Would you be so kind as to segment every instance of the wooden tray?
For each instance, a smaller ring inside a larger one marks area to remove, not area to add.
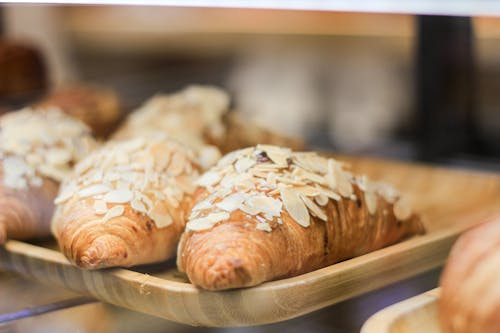
[[[252,288],[220,292],[210,292],[199,290],[187,282],[175,269],[175,265],[171,262],[160,265],[160,270],[139,269],[111,269],[96,271],[84,271],[70,265],[60,252],[16,241],[9,241],[4,247],[0,247],[0,269],[15,271],[42,281],[65,287],[83,294],[93,296],[103,301],[186,324],[210,326],[236,326],[266,324],[296,317],[409,277],[442,265],[453,243],[459,234],[475,223],[492,214],[500,214],[500,175],[436,168],[363,158],[348,158],[356,172],[362,172],[374,178],[389,181],[407,194],[413,205],[423,216],[428,235],[413,238],[381,250],[297,277],[270,282]]]
[[[439,288],[438,288],[390,306],[380,311],[369,318],[362,328],[361,333],[419,333],[423,332],[428,333],[442,333],[439,324],[437,303],[439,296]]]

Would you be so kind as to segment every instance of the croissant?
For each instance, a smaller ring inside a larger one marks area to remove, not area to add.
[[[153,131],[161,131],[187,145],[194,150],[203,169],[207,169],[215,164],[220,158],[221,154],[260,143],[268,143],[288,146],[298,150],[304,146],[303,141],[274,133],[243,117],[236,112],[229,112],[230,99],[228,94],[223,90],[215,87],[194,85],[172,94],[155,96],[128,117],[124,124],[114,133],[113,138],[128,138]]]
[[[118,266],[130,266],[163,261],[172,256],[175,252],[179,237],[185,226],[185,220],[192,203],[192,195],[195,189],[194,180],[198,175],[198,166],[193,153],[183,145],[162,135],[158,134],[121,141],[111,141],[76,165],[74,175],[62,186],[58,197],[55,201],[57,206],[52,223],[52,230],[61,250],[71,262],[82,268],[89,269]]]
[[[74,85],[64,87],[54,91],[38,103],[40,107],[58,107],[65,113],[80,120],[86,124],[91,128],[93,134],[99,137],[104,137],[111,133],[120,118],[120,102],[116,93],[111,89],[88,86],[83,86]]]
[[[73,165],[89,152],[96,144],[90,134],[89,128],[79,121],[68,116],[55,109],[47,109],[35,110],[27,108],[22,110],[6,114],[0,117],[0,244],[5,242],[6,238],[25,239],[50,235],[50,221],[54,208],[53,201],[57,194],[59,184],[70,172]]]
[[[184,271],[193,284],[204,289],[219,290],[253,286],[269,280],[294,276],[307,272],[390,245],[407,236],[424,232],[424,228],[419,218],[393,188],[386,184],[371,182],[364,176],[355,177],[338,161],[307,152],[294,152],[287,148],[265,145],[259,145],[231,153],[222,158],[215,167],[202,175],[197,182],[199,186],[195,194],[195,204],[179,244],[177,263],[179,270]]]
[[[209,142],[223,139],[224,127],[222,121],[223,115],[228,111],[229,103],[229,97],[227,93],[220,89],[214,87],[193,85],[173,94],[165,94],[154,96],[138,109],[131,113],[122,126],[113,134],[113,138],[118,139],[129,138],[155,131],[163,132],[194,150],[202,167],[207,168],[213,165],[222,156],[217,148]]]
[[[439,306],[439,316],[443,333],[497,333],[500,329],[500,290],[498,286],[500,275],[498,268],[500,261],[500,219],[497,218],[463,234],[454,245],[440,281],[441,291]]]

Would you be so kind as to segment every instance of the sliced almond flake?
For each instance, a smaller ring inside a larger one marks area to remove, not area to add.
[[[214,225],[212,222],[204,217],[200,217],[202,218],[198,218],[191,221],[186,224],[186,231],[201,231],[211,229]]]
[[[256,164],[256,161],[247,157],[242,157],[238,159],[237,159],[234,165],[235,170],[239,173],[243,173]]]
[[[397,219],[402,221],[407,219],[412,215],[412,211],[411,207],[409,203],[406,198],[402,198],[400,199],[394,203],[393,208],[394,214]]]
[[[273,196],[280,193],[280,189],[279,188],[275,188],[275,189],[267,193],[267,195],[272,196]]]
[[[251,172],[252,176],[260,178],[265,179],[267,178],[268,172],[259,171],[257,170],[252,170]]]
[[[316,188],[311,186],[300,186],[300,187],[293,188],[301,194],[307,196],[317,196],[321,193],[319,189]]]
[[[71,171],[70,171],[69,167],[66,169],[54,167],[50,165],[46,164],[43,164],[38,166],[38,170],[41,174],[45,176],[53,179],[59,182],[61,182],[69,175]]]
[[[113,218],[117,217],[122,216],[125,210],[124,206],[120,205],[115,205],[107,211],[105,215],[103,216],[102,221],[105,222]]]
[[[365,203],[366,203],[368,211],[371,215],[374,215],[376,213],[377,207],[377,197],[375,193],[371,191],[368,191],[364,192]]]
[[[263,214],[264,218],[269,221],[273,221],[274,220],[274,216],[270,214],[265,214],[267,213]]]
[[[172,224],[173,222],[172,217],[167,213],[158,213],[153,211],[148,214],[148,216],[152,219],[155,224],[157,228],[163,228],[168,226]]]
[[[216,204],[216,208],[217,207],[222,210],[228,212],[232,212],[238,209],[239,209],[242,204],[248,197],[246,194],[237,192],[225,198],[221,201]]]
[[[276,181],[276,174],[272,172],[271,172],[267,174],[266,181],[271,187],[275,187],[277,186]]]
[[[278,225],[279,224],[283,224],[283,222],[281,218],[277,218]]]
[[[77,192],[80,198],[84,198],[92,196],[99,194],[106,193],[110,191],[110,187],[100,184],[95,184],[97,185],[92,185],[88,187],[82,189]]]
[[[196,182],[197,185],[206,187],[215,185],[216,184],[221,180],[221,176],[220,173],[214,171],[211,171],[204,173]]]
[[[221,158],[221,154],[218,148],[217,148],[213,146],[204,146],[202,149],[198,150],[198,162],[202,168],[204,170],[205,170],[211,167],[216,164],[219,159]]]
[[[146,144],[145,138],[140,137],[125,141],[120,145],[120,148],[128,152],[132,152],[137,151],[144,147]]]
[[[390,203],[395,203],[398,199],[400,195],[398,191],[392,186],[389,184],[381,182],[376,182],[378,183],[373,183],[372,185],[376,190],[384,199]]]
[[[112,190],[105,194],[103,200],[109,203],[126,203],[131,201],[133,197],[133,195],[132,191],[128,190]]]
[[[130,163],[130,159],[128,154],[127,153],[123,151],[120,151],[116,153],[115,158],[115,163],[120,164],[128,164]]]
[[[337,183],[335,167],[336,161],[333,159],[328,159],[327,166],[327,172],[325,176],[325,180],[328,186],[329,186],[331,190],[335,190],[337,187]]]
[[[146,207],[140,200],[136,199],[135,199],[131,201],[131,205],[132,209],[133,209],[138,212],[145,214],[147,214],[147,210],[148,211]]]
[[[329,200],[328,197],[328,196],[321,194],[314,198],[315,202],[319,204],[321,206],[325,206],[327,205]],[[341,199],[339,195],[338,197],[339,201]]]
[[[310,224],[310,216],[307,208],[304,203],[300,198],[297,192],[292,189],[288,188],[281,188],[281,197],[284,205],[286,209],[292,218],[300,225],[307,228]]]
[[[283,168],[282,166],[275,164],[258,164],[253,167],[254,170],[261,171],[269,172],[272,171],[278,171],[278,170]]]
[[[169,205],[174,208],[178,208],[180,204],[178,200],[175,198],[173,194],[169,193],[168,192],[165,196],[165,198]]]
[[[287,168],[288,164],[287,160],[290,155],[291,154],[286,154],[280,151],[272,150],[266,150],[267,155],[274,163],[280,167]]]
[[[339,201],[341,200],[341,196],[338,194],[328,189],[322,188],[320,189],[321,193],[329,198],[333,199],[334,200]]]
[[[258,221],[261,223],[267,223],[267,220],[265,218],[258,215],[255,216],[255,217],[257,220]]]
[[[306,182],[292,179],[284,177],[278,176],[277,175],[276,180],[282,183],[287,184],[299,186],[303,186],[306,185]]]
[[[256,229],[268,232],[271,232],[272,230],[271,226],[267,223],[257,223],[256,228]]]
[[[148,210],[152,208],[153,207],[153,203],[151,199],[149,197],[138,191],[135,191],[134,194],[134,198],[135,198],[139,200],[145,204]]]
[[[180,152],[176,152],[172,154],[171,160],[167,171],[169,175],[173,176],[177,176],[181,174],[183,172],[185,165],[187,162],[183,154],[179,153]]]
[[[72,160],[72,152],[68,149],[57,148],[53,148],[48,150],[45,155],[45,158],[48,163],[52,165],[64,165],[68,163]]]
[[[302,195],[300,195],[300,197],[304,202],[307,207],[313,215],[319,218],[324,221],[327,221],[327,216],[323,210],[314,203],[311,199],[306,196]]]
[[[54,204],[58,205],[59,204],[63,203],[70,199],[73,195],[76,189],[76,187],[75,183],[70,183],[70,184],[62,186],[60,192],[58,196],[54,201]]]
[[[308,171],[302,170],[301,171],[297,173],[297,176],[305,180],[307,180],[311,182],[323,185],[327,185],[327,183],[324,177],[320,175]]]
[[[239,209],[249,215],[256,215],[260,213],[260,208],[252,205],[245,202],[242,202],[244,203],[240,205]]]
[[[293,156],[295,164],[296,164],[302,168],[316,173],[325,174],[327,171],[327,166],[326,159],[320,156],[313,152],[301,152],[299,153],[294,153]]]
[[[350,181],[350,175],[349,173],[342,170],[338,166],[336,175],[337,177],[337,188],[340,194],[344,197],[349,197],[352,195],[353,189],[352,185]]]
[[[233,164],[236,159],[241,156],[246,156],[254,150],[254,149],[255,148],[251,147],[250,148],[240,149],[242,150],[237,150],[227,154],[220,159],[217,164],[218,167],[222,167]]]
[[[272,216],[280,216],[282,209],[282,201],[263,195],[257,195],[251,197],[245,201],[245,204],[251,207],[255,207],[260,213],[268,214]]]
[[[207,209],[212,207],[214,205],[208,200],[203,200],[195,205],[192,209],[192,211],[198,211]]]
[[[225,212],[220,212],[222,213],[213,213],[208,215],[204,217],[202,217],[189,221],[186,226],[186,229],[196,231],[209,229],[211,228],[217,223],[228,219],[230,215],[229,214]]]
[[[368,190],[369,186],[369,182],[368,179],[366,175],[363,175],[355,178],[356,183],[360,189],[360,190],[364,192]]]
[[[102,200],[95,200],[93,206],[94,212],[99,215],[105,214],[108,210],[106,202]]]

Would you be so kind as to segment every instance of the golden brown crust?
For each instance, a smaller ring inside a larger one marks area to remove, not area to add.
[[[86,124],[91,128],[94,135],[101,137],[105,137],[113,131],[117,124],[121,116],[120,109],[120,102],[116,93],[111,89],[88,86],[79,86],[75,85],[61,88],[53,92],[40,102],[38,106],[45,107],[57,107],[67,114],[80,120]]]
[[[50,235],[50,222],[54,208],[53,200],[56,197],[59,184],[53,180],[43,177],[43,184],[39,187],[28,187],[24,189],[16,189],[10,188],[4,185],[3,168],[0,166],[0,199],[0,244],[3,244],[7,238],[20,239],[20,240],[38,237],[44,237]]]
[[[325,222],[314,217],[309,227],[305,228],[294,222],[288,213],[284,212],[282,216],[283,224],[277,225],[275,230],[267,233],[253,227],[258,221],[239,210],[232,213],[230,219],[214,226],[211,230],[183,234],[179,248],[179,265],[186,273],[193,284],[207,290],[219,290],[252,286],[274,279],[296,276],[320,268],[391,245],[406,237],[424,232],[423,226],[416,216],[403,222],[397,220],[392,212],[392,205],[379,198],[379,203],[385,205],[374,215],[369,215],[361,194],[361,207],[353,200],[330,201],[326,208],[328,219],[335,223]]]
[[[175,253],[178,240],[185,224],[185,212],[190,208],[191,198],[186,197],[179,208],[171,211],[173,220],[173,224],[159,229],[151,218],[132,209],[130,205],[126,205],[123,215],[111,219],[105,222],[102,221],[102,215],[97,215],[93,208],[94,201],[91,197],[84,200],[74,200],[58,209],[55,216],[58,241],[61,251],[70,261],[81,268],[90,269],[119,266],[127,267],[136,265],[164,261]]]
[[[498,267],[500,263],[500,219],[496,219],[481,225],[461,236],[454,245],[440,281],[441,289],[441,295],[439,303],[439,317],[444,333],[490,333],[498,332],[500,325],[500,290],[499,286],[500,274]]]
[[[332,159],[326,159],[310,153],[294,153],[284,148],[263,145],[246,149],[227,155],[218,164],[199,179],[200,186],[195,196],[195,205],[179,245],[178,266],[181,271],[185,271],[193,284],[207,290],[219,290],[253,286],[269,280],[298,275],[388,246],[408,236],[424,233],[424,228],[418,216],[407,209],[398,209],[395,205],[404,206],[395,189],[388,190],[388,185],[373,183],[364,177],[354,177],[342,168],[341,163]]]
[[[177,243],[186,221],[186,215],[192,205],[192,196],[194,189],[194,180],[198,173],[198,167],[193,161],[191,152],[185,147],[161,135],[147,138],[140,137],[124,141],[111,141],[99,150],[90,155],[75,167],[75,175],[65,182],[56,201],[58,206],[52,222],[52,231],[58,242],[61,250],[71,262],[85,269],[145,264],[166,260],[175,253]]]

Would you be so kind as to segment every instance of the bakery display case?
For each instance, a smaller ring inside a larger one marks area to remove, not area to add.
[[[500,215],[500,115],[498,111],[500,4],[487,1],[375,1],[363,4],[340,1],[94,1],[20,1],[0,4],[0,298],[0,331],[160,332],[167,331],[294,331],[365,332],[423,327],[439,332],[439,289],[442,269],[456,240],[481,223]],[[479,244],[468,249],[472,256],[482,253]],[[480,284],[477,293],[486,291],[487,284]],[[454,318],[451,309],[441,316]],[[493,295],[484,308],[495,302]]]

